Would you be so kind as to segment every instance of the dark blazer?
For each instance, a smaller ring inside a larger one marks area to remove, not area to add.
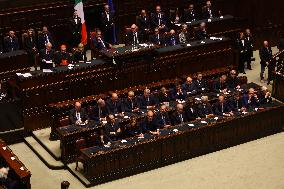
[[[45,44],[48,42],[50,42],[53,46],[55,45],[54,42],[53,38],[50,32],[45,33],[47,34],[40,33],[42,34],[39,34],[38,39],[38,45],[39,49],[41,49],[45,48]]]
[[[150,35],[149,38],[149,42],[150,42],[157,45],[164,45],[165,41],[164,36],[160,34],[158,35],[160,36],[156,35]]]
[[[271,60],[272,56],[272,52],[271,47],[265,48],[264,47],[259,50],[260,60],[261,58],[260,64],[265,65],[266,65],[266,62],[269,62]]]
[[[134,43],[134,33],[131,31],[127,33],[125,37],[125,44],[128,45],[136,45],[140,43],[143,43],[143,36],[141,32],[139,31],[137,31],[137,38]]]
[[[165,93],[168,95],[166,97],[165,94],[160,93],[158,96],[159,103],[168,102],[170,102],[171,98],[170,100],[170,96],[169,93]]]
[[[110,44],[106,42],[103,38],[100,40],[99,40],[96,38],[94,38],[93,43],[95,48],[97,48],[100,52],[100,50],[110,48]]]
[[[34,52],[33,48],[37,48],[36,41],[35,37],[31,36],[33,37],[28,36],[24,38],[24,42],[23,46],[25,50],[29,53],[34,53],[35,51]]]
[[[186,96],[186,92],[182,90],[181,93],[178,93],[176,89],[176,88],[170,90],[170,95],[169,95],[171,100],[175,101],[175,100],[179,99],[177,100],[185,100],[187,95]]]
[[[129,98],[125,98],[127,99],[124,99],[123,103],[125,111],[126,112],[132,112],[132,110],[133,110],[140,107],[139,103],[137,99],[138,98],[135,98],[131,100]]]
[[[172,125],[177,125],[182,123],[183,122],[187,122],[189,121],[187,115],[185,111],[181,114],[178,113],[176,110],[172,115],[171,117],[171,121]],[[180,115],[183,117],[181,119]]]
[[[203,40],[209,38],[209,35],[208,35],[206,30],[197,29],[195,32],[195,36],[197,40]]]
[[[19,50],[19,45],[18,38],[16,37],[11,38],[8,36],[7,35],[4,39],[3,43],[4,45],[4,52],[9,52],[17,50]]]
[[[238,77],[237,76],[235,77],[228,76],[227,79],[227,84],[228,88],[233,89],[235,89],[239,84],[240,86],[240,81]]]
[[[228,102],[225,101],[223,104],[223,109],[222,107],[222,103],[218,102],[215,103],[213,107],[214,113],[215,115],[222,116],[224,112],[225,113],[231,112],[231,108]]]
[[[193,81],[189,86],[187,83],[182,84],[182,89],[185,94],[187,94],[187,92],[192,92],[189,94],[193,95],[197,93],[197,88],[195,84],[194,83]]]
[[[52,48],[51,50],[47,52],[47,50],[45,49],[41,49],[39,53],[40,63],[42,69],[49,69],[53,67],[53,64],[49,63],[48,64],[44,61],[42,60],[50,61],[54,62],[55,54],[54,50]]]
[[[249,95],[247,94],[245,94],[242,99],[243,103],[244,106],[248,109],[253,109],[259,106],[259,100],[254,97],[254,95],[249,101]]]
[[[210,9],[204,8],[202,12],[203,18],[204,19],[208,19],[212,17],[212,18],[216,16],[215,13],[212,9],[212,8],[209,10]],[[211,17],[210,15],[210,11],[211,9]]]
[[[238,100],[234,99],[236,98],[233,98],[229,99],[229,101],[230,107],[232,111],[237,111],[243,107],[243,102],[241,98]]]
[[[74,109],[73,109],[70,111],[69,118],[71,124],[75,124],[77,120],[76,114],[76,110]],[[81,108],[79,114],[80,112],[80,117],[83,122],[87,120],[89,120],[88,114],[87,113],[84,108]]]
[[[171,46],[179,44],[179,37],[176,35],[171,35],[167,37],[166,44],[169,46]]]
[[[128,138],[129,137],[133,137],[141,133],[140,127],[139,126],[137,122],[136,126],[133,127],[132,125],[128,124],[125,126],[125,129],[123,133],[124,137]]]
[[[90,115],[92,120],[99,121],[101,117],[102,118],[105,118],[109,113],[107,107],[108,106],[103,106],[105,107],[101,108],[97,105],[96,105],[91,113],[91,115]]]
[[[79,51],[75,51],[75,53],[73,55],[73,61],[77,63],[80,61],[82,61],[86,62],[87,60],[86,51],[81,52]]]
[[[114,12],[110,11],[109,14],[109,19],[108,21],[107,14],[104,10],[101,14],[101,20],[102,28],[105,29],[110,29],[114,23]]]
[[[171,123],[171,122],[168,112],[162,112],[164,113],[158,112],[157,114],[157,118],[159,121],[159,125],[160,123],[161,127],[164,127],[166,125],[170,125]]]
[[[271,96],[269,97],[265,97],[265,94],[263,92],[259,92],[258,96],[259,98],[259,103],[261,104],[265,104],[273,102],[272,101],[272,97]]]
[[[149,121],[147,117],[140,123],[140,129],[141,133],[148,133],[150,131],[155,131],[160,128],[160,124],[158,119],[154,116],[152,120],[153,121]]]
[[[196,87],[198,93],[208,91],[207,84],[205,79],[201,79],[203,80],[194,80],[193,82]],[[204,88],[204,90],[201,89]]]
[[[72,58],[71,54],[67,52],[65,53],[63,53],[59,51],[60,52],[55,52],[55,56],[54,61],[56,66],[60,66],[60,65],[62,61],[63,60],[67,60],[68,63],[71,63],[69,62],[73,59]]]
[[[167,19],[166,16],[162,11],[161,14],[161,18],[158,17],[158,13],[154,12],[156,13],[152,13],[151,16],[151,24],[153,29],[158,27],[159,25],[159,18],[160,20],[160,25],[165,25],[166,27],[167,23]]]
[[[216,92],[220,92],[218,91],[223,90],[227,88],[228,88],[228,84],[225,80],[225,82],[220,82],[220,80],[218,79],[214,82],[213,87],[215,91]]]
[[[141,31],[145,31],[145,29],[150,29],[151,22],[150,21],[149,17],[145,16],[147,17],[142,17],[141,15],[137,17],[136,22],[137,25],[139,30]]]
[[[116,120],[114,124],[109,123],[111,122],[106,123],[104,127],[105,127],[105,133],[110,139],[114,141],[119,139],[120,137],[120,133],[117,133],[117,131],[120,127],[119,121]],[[111,134],[110,133],[110,132],[114,132],[116,133],[115,135]]]
[[[140,108],[143,109],[147,109],[147,106],[152,106],[157,105],[157,101],[153,95],[150,95],[149,99],[146,99],[144,95],[143,95],[139,98]]]
[[[203,118],[207,116],[206,115],[212,114],[213,113],[211,105],[209,103],[205,105],[203,104],[199,104],[198,107],[198,113],[199,117]]]
[[[76,25],[75,19],[73,16],[70,20],[69,28],[73,36],[74,35],[81,35],[82,26],[81,19],[80,17],[77,17],[77,23]]]
[[[116,114],[124,112],[124,109],[123,104],[120,99],[119,101],[118,99],[118,101],[114,103],[111,99],[108,99],[106,103],[106,104],[108,111],[109,114]]]
[[[198,17],[195,10],[190,11],[190,9],[189,11],[188,9],[184,11],[183,20],[185,22],[190,22],[198,20]]]
[[[188,106],[186,106],[185,105],[184,110],[187,116],[188,120],[188,121],[192,121],[196,119],[198,116],[199,118],[198,111],[198,110],[196,106],[190,107]]]

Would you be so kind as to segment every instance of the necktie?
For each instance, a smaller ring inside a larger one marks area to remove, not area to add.
[[[162,120],[164,126],[166,124],[164,115],[162,115]]]
[[[108,22],[110,21],[109,17],[109,13],[107,11],[106,14]]]
[[[47,43],[49,42],[49,38],[47,34],[45,34],[45,40],[46,38],[45,43]]]
[[[180,115],[180,120],[182,124],[183,122],[183,117],[181,113]]]
[[[222,102],[221,106],[222,114],[224,111],[223,104]]]
[[[76,116],[77,120],[81,121],[79,120],[81,120],[80,115],[80,113],[78,112],[76,112]]]
[[[131,99],[131,105],[133,111],[134,108],[133,101]]]
[[[101,108],[99,106],[99,116],[98,116],[100,119],[101,115]]]
[[[158,24],[161,25],[161,13],[159,13],[158,16]]]

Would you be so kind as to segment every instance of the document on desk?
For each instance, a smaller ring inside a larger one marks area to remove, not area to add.
[[[43,71],[42,69],[43,73],[50,73],[54,72],[50,69],[43,69]]]

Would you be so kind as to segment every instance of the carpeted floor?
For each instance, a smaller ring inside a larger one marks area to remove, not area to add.
[[[224,188],[228,189],[284,189],[284,132],[247,143],[192,159],[165,167],[147,172],[93,187],[91,188],[112,189],[137,189],[141,188],[154,189],[170,189],[174,188],[199,189],[220,189]],[[68,170],[51,170],[46,167],[35,154],[31,151],[27,145],[22,143],[9,146],[22,161],[32,173],[31,183],[33,189],[49,189],[60,188],[61,181],[68,180],[71,184],[70,189],[81,189],[85,188],[76,178],[71,175]],[[258,51],[254,51],[256,60],[252,65],[253,70],[246,70],[249,82],[253,82],[264,85],[259,80],[259,73],[260,69]],[[273,52],[276,53],[276,48],[273,48]],[[269,89],[272,89],[270,84]]]

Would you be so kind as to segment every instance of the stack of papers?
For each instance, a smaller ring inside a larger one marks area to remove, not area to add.
[[[188,124],[189,127],[194,127],[194,124]]]
[[[43,73],[49,73],[54,72],[52,70],[48,69],[43,69],[43,71],[42,69]]]
[[[21,76],[27,78],[27,77],[31,77],[32,76],[31,73],[16,73],[17,76]]]

